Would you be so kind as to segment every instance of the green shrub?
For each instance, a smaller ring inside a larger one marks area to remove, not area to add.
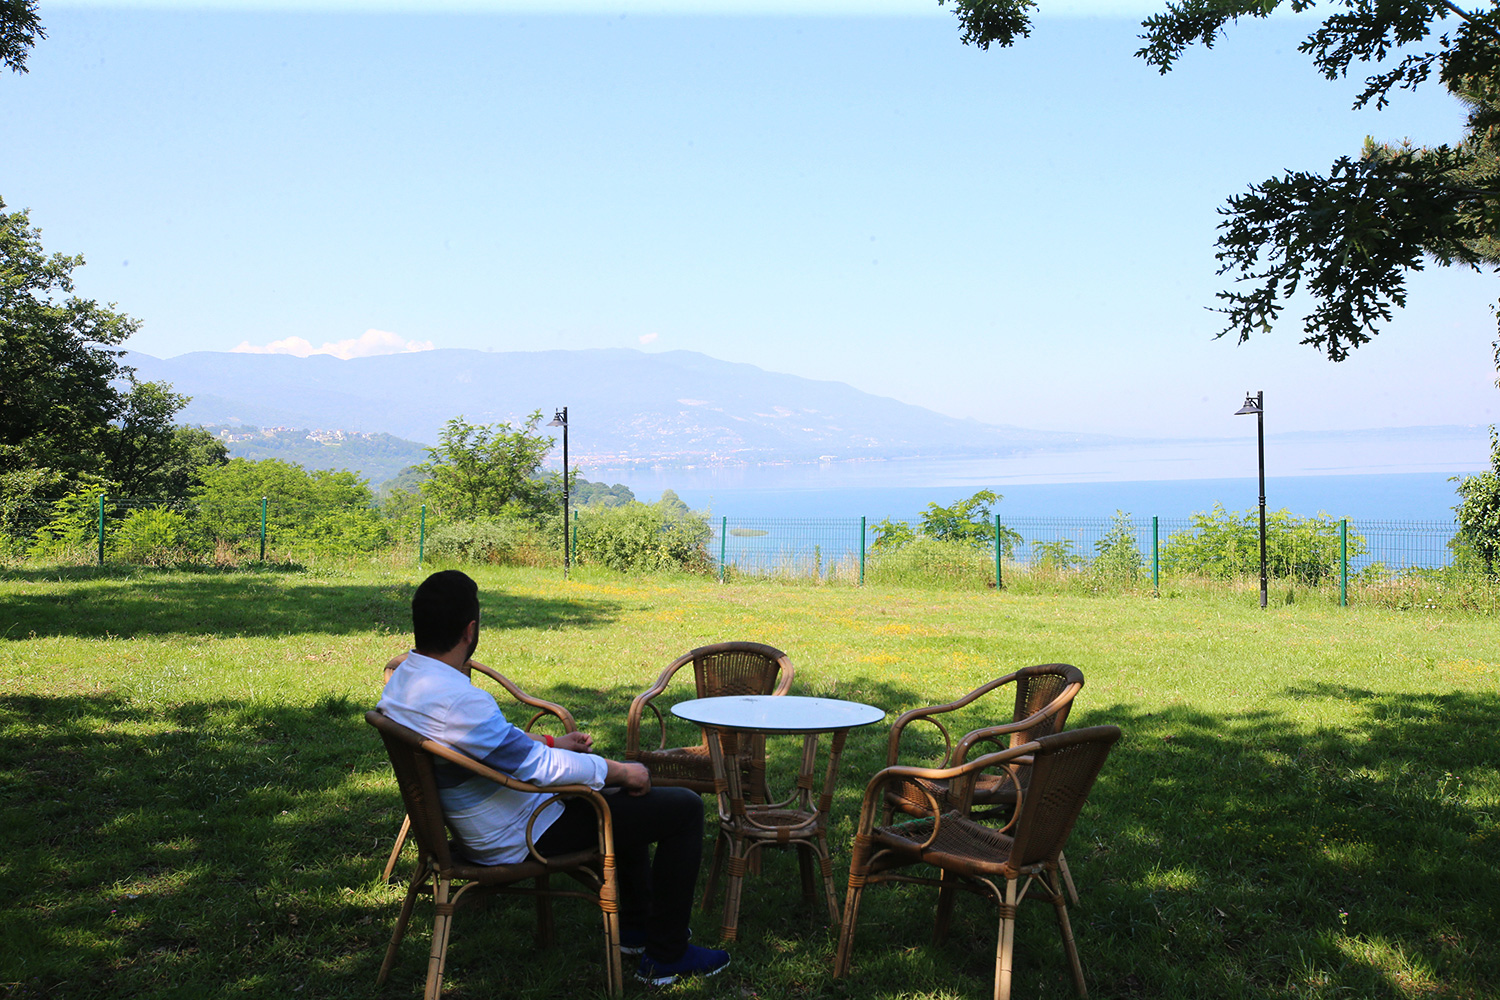
[[[428,531],[425,550],[428,556],[442,561],[512,565],[538,565],[550,561],[544,533],[535,524],[517,517],[499,517],[440,522]]]
[[[1032,541],[1032,567],[1060,571],[1066,571],[1083,565],[1086,561],[1075,551],[1074,542],[1070,539],[1057,539],[1050,541],[1036,540]]]
[[[1492,577],[1500,575],[1497,565],[1500,560],[1500,435],[1493,424],[1490,428],[1491,450],[1491,469],[1472,476],[1455,477],[1456,489],[1461,501],[1455,510],[1465,547],[1482,565],[1485,573]]]
[[[1128,513],[1118,510],[1113,517],[1111,526],[1104,536],[1095,543],[1095,557],[1092,564],[1093,572],[1103,580],[1112,583],[1130,583],[1138,579],[1144,570],[1144,558],[1137,545],[1136,531]]]
[[[983,587],[994,584],[994,554],[965,541],[942,540],[926,536],[919,536],[898,547],[871,552],[866,569],[866,578],[869,583],[910,586],[931,585],[950,587],[957,586]]]
[[[674,496],[653,504],[630,502],[620,506],[581,512],[576,522],[577,554],[578,561],[600,564],[619,571],[635,572],[671,569],[691,571],[706,571],[711,563],[705,547],[711,533],[705,517],[687,510]]]
[[[1165,573],[1195,575],[1224,580],[1259,574],[1259,515],[1256,509],[1230,513],[1217,503],[1211,511],[1193,514],[1194,529],[1172,533],[1163,547],[1161,557]],[[1303,518],[1283,509],[1267,513],[1267,576],[1292,580],[1314,587],[1326,577],[1336,575],[1341,561],[1340,521],[1325,514]],[[1367,552],[1367,544],[1362,535],[1352,532],[1348,536],[1348,556],[1352,560]]]
[[[63,498],[52,503],[49,521],[33,533],[27,556],[34,559],[69,561],[82,560],[97,551],[99,523],[100,498],[105,495],[105,485],[96,484],[80,487]],[[106,520],[115,512],[114,506],[106,501],[105,506]]]
[[[112,557],[123,562],[159,565],[180,562],[191,554],[189,518],[176,511],[159,506],[134,510],[108,533],[108,542]]]

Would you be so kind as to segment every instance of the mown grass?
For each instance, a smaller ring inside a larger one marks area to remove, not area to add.
[[[582,572],[565,584],[553,570],[478,569],[485,609],[479,658],[571,709],[607,753],[621,750],[626,705],[675,654],[706,641],[750,637],[786,648],[798,668],[794,691],[863,699],[890,711],[945,700],[1026,662],[1072,661],[1088,676],[1072,724],[1116,723],[1125,729],[1068,851],[1084,899],[1072,917],[1094,997],[1487,997],[1500,990],[1500,638],[1489,618],[1300,602],[1260,612],[1252,595],[1117,596],[740,582]],[[403,648],[414,571],[280,567],[216,570],[18,569],[0,576],[0,997],[419,996],[425,971],[426,929],[417,924],[385,989],[372,988],[400,894],[377,878],[401,812],[378,740],[363,722],[386,657]],[[682,995],[839,998],[988,996],[995,925],[993,909],[965,899],[948,942],[931,945],[929,892],[879,887],[866,894],[851,979],[829,978],[836,930],[799,898],[794,861],[776,854],[747,886],[732,969]],[[528,907],[502,904],[459,916],[446,979],[451,997],[599,995],[596,916],[582,904],[559,906],[562,944],[545,955],[532,950]],[[1073,995],[1048,906],[1021,910],[1016,998]],[[832,833],[836,866],[845,863],[863,780],[883,762],[884,732],[877,726],[850,735]],[[694,918],[699,940],[716,938],[717,907]]]

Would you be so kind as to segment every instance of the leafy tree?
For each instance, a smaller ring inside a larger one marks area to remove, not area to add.
[[[18,74],[27,72],[26,61],[30,50],[36,41],[45,39],[46,33],[38,18],[36,0],[0,0],[0,63]]]
[[[82,256],[46,255],[25,211],[6,213],[0,200],[0,474],[29,469],[54,469],[70,484],[84,483],[88,475],[100,472],[121,486],[137,487],[152,462],[160,458],[172,433],[171,416],[188,401],[164,384],[135,382],[133,369],[120,363],[118,346],[137,330],[138,322],[109,308],[73,295],[72,271],[83,264]]]
[[[146,495],[169,497],[185,497],[202,484],[204,475],[211,469],[227,464],[229,460],[228,449],[224,442],[203,427],[178,426],[174,429],[167,453],[142,491]]]
[[[267,537],[281,548],[305,546],[320,552],[339,553],[369,551],[382,540],[380,521],[367,483],[350,471],[306,471],[303,467],[273,459],[250,461],[236,457],[224,465],[204,470],[203,483],[194,493],[197,504],[196,526],[206,542],[224,542],[245,551],[259,535],[262,497],[266,498]]]
[[[422,469],[422,465],[412,465],[404,468],[394,477],[381,484],[380,491],[382,495],[397,491],[415,494],[419,494],[423,483],[427,479],[427,475]]]
[[[136,385],[123,399],[123,407],[118,417],[107,426],[103,441],[106,468],[120,493],[126,496],[147,495],[162,485],[161,473],[168,463],[177,441],[173,416],[188,403],[189,397],[173,393],[166,384],[149,382]]]
[[[1336,0],[1335,8],[1298,47],[1329,80],[1343,78],[1357,63],[1371,72],[1353,106],[1384,108],[1395,90],[1413,90],[1433,76],[1467,103],[1470,111],[1461,142],[1424,148],[1367,141],[1362,151],[1338,158],[1326,174],[1290,170],[1227,200],[1218,238],[1220,272],[1246,288],[1218,293],[1227,323],[1218,336],[1233,335],[1241,342],[1272,327],[1292,294],[1309,292],[1315,305],[1303,319],[1304,341],[1337,362],[1368,341],[1406,300],[1405,276],[1427,263],[1475,268],[1493,262],[1500,209],[1500,10],[1494,0],[1462,6],[1453,0],[1407,3]],[[1284,6],[1297,13],[1313,7],[1311,0],[1178,0],[1143,22],[1143,45],[1135,54],[1165,74],[1194,43],[1209,48],[1241,17],[1266,17]],[[1028,35],[1034,0],[954,0],[965,43],[985,48]]]
[[[628,487],[622,484],[609,485],[602,482],[595,483],[579,477],[574,479],[570,484],[572,502],[581,507],[598,507],[602,508],[623,506],[635,500],[635,495]]]
[[[541,466],[552,445],[552,439],[537,432],[542,412],[536,410],[519,429],[504,422],[491,425],[470,425],[461,416],[448,420],[437,446],[428,449],[430,460],[417,467],[427,478],[421,485],[422,496],[444,514],[455,519],[508,516],[540,519],[558,505],[547,482],[537,477]]]
[[[870,526],[876,535],[871,545],[871,551],[877,553],[887,551],[894,551],[915,540],[916,534],[909,523],[886,518]]]
[[[988,547],[994,545],[997,526],[992,514],[992,506],[1004,498],[990,490],[980,490],[970,497],[945,508],[933,503],[929,504],[921,519],[921,532],[929,537],[942,541],[955,541],[979,547]],[[1004,554],[1010,555],[1022,536],[999,524],[1000,542]]]
[[[872,552],[894,551],[922,537],[940,542],[955,542],[967,547],[989,548],[994,545],[996,526],[991,507],[1004,498],[990,490],[980,490],[970,497],[944,508],[932,501],[923,513],[916,528],[907,522],[885,519],[872,526],[876,537],[871,546]],[[1004,554],[1010,555],[1022,536],[1000,524],[1000,540]]]
[[[1498,576],[1497,565],[1500,561],[1500,435],[1491,425],[1491,469],[1472,476],[1455,477],[1461,502],[1455,509],[1459,526],[1459,535],[1468,549],[1478,556],[1487,575]]]
[[[663,510],[675,516],[687,516],[690,512],[690,508],[672,489],[668,488],[663,490],[657,504]]]

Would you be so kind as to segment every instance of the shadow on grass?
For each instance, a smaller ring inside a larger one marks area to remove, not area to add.
[[[1378,695],[1353,687],[1307,684],[1289,694],[1349,706],[1339,729],[1304,728],[1266,710],[1215,717],[1189,707],[1077,706],[1074,724],[1118,723],[1126,731],[1070,841],[1069,856],[1083,899],[1071,914],[1094,997],[1469,997],[1494,995],[1500,968],[1492,943],[1500,933],[1500,694]],[[400,893],[376,883],[401,811],[379,740],[362,720],[363,706],[335,697],[307,707],[216,700],[158,707],[107,696],[0,697],[0,827],[7,835],[0,875],[0,996],[370,996]],[[933,893],[881,886],[865,894],[850,981],[829,978],[836,928],[799,900],[795,860],[774,854],[746,886],[734,967],[702,988],[713,996],[988,996],[995,929],[993,908],[965,898],[944,946],[929,945]],[[533,959],[530,907],[502,902],[458,918],[447,980],[453,996],[595,996],[603,990],[596,917],[587,905],[559,905],[559,948]],[[1049,907],[1028,904],[1019,919],[1015,997],[1067,997],[1072,993]],[[886,725],[852,732],[842,763],[831,841],[841,891],[853,818],[864,783],[884,762]],[[601,741],[623,747],[624,711],[635,690],[578,683],[532,691],[589,714]],[[420,992],[431,910],[422,905],[384,996],[407,998]],[[844,695],[894,710],[922,700],[900,684],[861,679],[840,689]],[[718,902],[694,919],[700,938],[711,944],[719,915]]]
[[[99,569],[72,567],[48,571],[8,572],[4,579],[22,581],[9,587],[0,616],[0,639],[21,640],[44,637],[121,638],[156,635],[273,636],[292,634],[348,635],[382,629],[399,634],[410,630],[410,601],[416,582],[344,583],[324,577],[310,578],[297,569]],[[514,595],[498,590],[484,592],[484,628],[596,628],[616,620],[619,605],[609,599],[553,599]],[[46,587],[46,583],[68,583],[64,590]]]
[[[430,903],[420,907],[389,984],[380,992],[373,986],[403,890],[379,884],[378,875],[403,813],[378,736],[363,720],[364,707],[337,696],[303,708],[219,700],[155,708],[110,696],[44,697],[0,696],[0,828],[8,833],[0,881],[0,997],[224,996],[368,997],[420,995],[432,915]],[[534,995],[594,995],[604,982],[597,911],[582,903],[559,902],[560,943],[543,970],[517,970],[497,955],[531,954],[532,906],[507,900],[458,918],[450,979],[455,995],[502,995],[519,981],[538,981]],[[400,871],[408,875],[415,856],[409,853]]]
[[[1500,980],[1500,961],[1490,944],[1500,932],[1500,698],[1495,694],[1381,695],[1348,686],[1308,684],[1287,691],[1297,699],[1334,701],[1355,707],[1351,721],[1337,729],[1299,728],[1277,713],[1256,711],[1220,717],[1182,706],[1149,713],[1132,706],[1078,706],[1073,725],[1118,724],[1127,734],[1110,759],[1069,843],[1068,854],[1083,901],[1071,913],[1092,995],[1100,997],[1468,997],[1493,995]],[[988,989],[995,935],[994,908],[969,899],[947,945],[933,950],[920,929],[934,911],[935,894],[880,888],[866,894],[857,942],[855,990],[912,974],[901,949],[916,948],[927,988],[981,995]],[[1021,907],[1016,996],[1071,996],[1054,920],[1045,905]]]

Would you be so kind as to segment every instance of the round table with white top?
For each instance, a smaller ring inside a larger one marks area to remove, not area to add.
[[[727,887],[721,930],[724,941],[735,939],[742,883],[751,857],[765,845],[797,847],[805,896],[816,897],[810,859],[818,857],[830,919],[836,925],[840,920],[826,835],[839,759],[849,730],[881,721],[886,713],[878,707],[839,699],[785,695],[738,695],[696,699],[676,704],[671,713],[709,730],[708,745],[714,771],[719,813],[719,835],[704,895],[705,908],[715,889],[721,870],[727,869]],[[742,785],[740,754],[743,742],[737,734],[803,735],[803,754],[794,789],[782,800],[767,804],[747,804]],[[832,733],[821,793],[813,799],[818,738],[823,733]]]

